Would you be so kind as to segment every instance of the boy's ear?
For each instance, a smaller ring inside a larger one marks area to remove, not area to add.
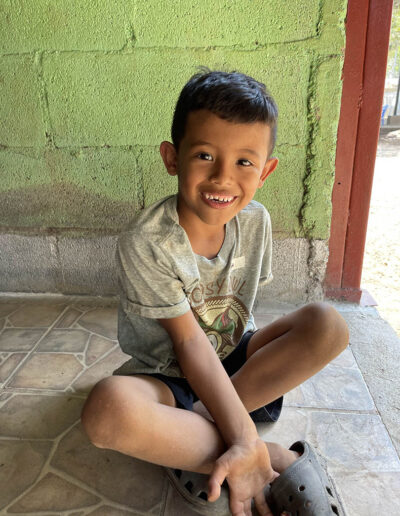
[[[279,161],[278,158],[271,157],[273,158],[268,159],[264,167],[260,177],[258,188],[261,188],[263,185],[268,176],[275,170],[277,166]]]
[[[168,174],[172,176],[177,175],[177,152],[174,145],[167,141],[163,141],[160,145],[160,153],[168,173]]]

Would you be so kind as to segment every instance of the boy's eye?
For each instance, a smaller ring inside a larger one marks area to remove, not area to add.
[[[206,153],[199,153],[198,156],[201,159],[210,161],[212,160],[212,156],[210,154]]]
[[[238,159],[238,163],[241,165],[246,166],[251,166],[252,164],[249,160],[245,159],[241,159],[239,161]]]

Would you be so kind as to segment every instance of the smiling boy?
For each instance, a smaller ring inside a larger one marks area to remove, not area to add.
[[[295,468],[304,485],[309,481],[308,498],[298,488],[287,506],[282,505],[278,495],[271,501],[275,515],[308,504],[307,514],[322,516],[338,501],[327,497],[320,466],[312,462],[312,447],[302,441],[288,450],[276,443],[265,443],[259,438],[254,421],[277,421],[282,407],[282,396],[317,372],[344,350],[348,343],[347,327],[340,315],[330,306],[314,303],[285,316],[266,327],[256,330],[252,310],[258,287],[271,281],[272,234],[269,214],[263,206],[251,199],[279,163],[272,155],[276,136],[277,108],[264,85],[243,74],[207,71],[194,75],[182,90],[174,114],[171,142],[161,142],[160,151],[167,172],[178,179],[178,194],[161,200],[138,214],[119,237],[117,254],[118,276],[121,291],[118,324],[118,338],[122,349],[133,357],[109,378],[103,380],[93,389],[83,410],[82,421],[92,443],[161,465],[209,475],[208,502],[216,501],[225,479],[229,486],[230,508],[233,515],[250,515],[252,499],[261,515],[272,515],[264,497],[265,485],[292,487],[285,473]]]

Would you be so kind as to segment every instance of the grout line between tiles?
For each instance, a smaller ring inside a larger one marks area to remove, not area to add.
[[[33,347],[27,354],[26,356],[15,369],[5,383],[4,382],[3,388],[5,387],[7,388],[17,373],[23,366],[33,354],[41,342],[49,333],[53,329],[55,325],[65,313],[69,309],[69,305],[66,305],[64,309],[51,325],[47,329],[44,333],[39,339]],[[24,306],[26,305],[21,305]]]
[[[364,376],[357,360],[357,358],[351,349],[351,344],[349,344],[350,349],[353,355],[355,361],[363,379],[366,387],[372,400],[375,407],[376,411],[380,418],[383,425],[384,426],[387,433],[397,456],[400,461],[400,454],[398,453],[396,445],[390,431],[389,430],[385,423],[385,421],[375,401],[375,399],[366,380]]]

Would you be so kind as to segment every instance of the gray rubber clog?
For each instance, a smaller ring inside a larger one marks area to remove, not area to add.
[[[214,502],[208,502],[207,498],[208,482],[210,476],[176,469],[165,468],[166,473],[172,487],[174,488],[175,494],[171,493],[167,500],[164,515],[173,516],[178,514],[195,515],[230,516],[229,505],[229,489],[225,481],[221,488],[221,496]]]
[[[289,449],[303,454],[282,473],[271,485],[267,501],[274,515],[278,516],[284,511],[291,516],[345,516],[344,510],[334,485],[326,470],[326,462],[307,441],[297,441]]]

